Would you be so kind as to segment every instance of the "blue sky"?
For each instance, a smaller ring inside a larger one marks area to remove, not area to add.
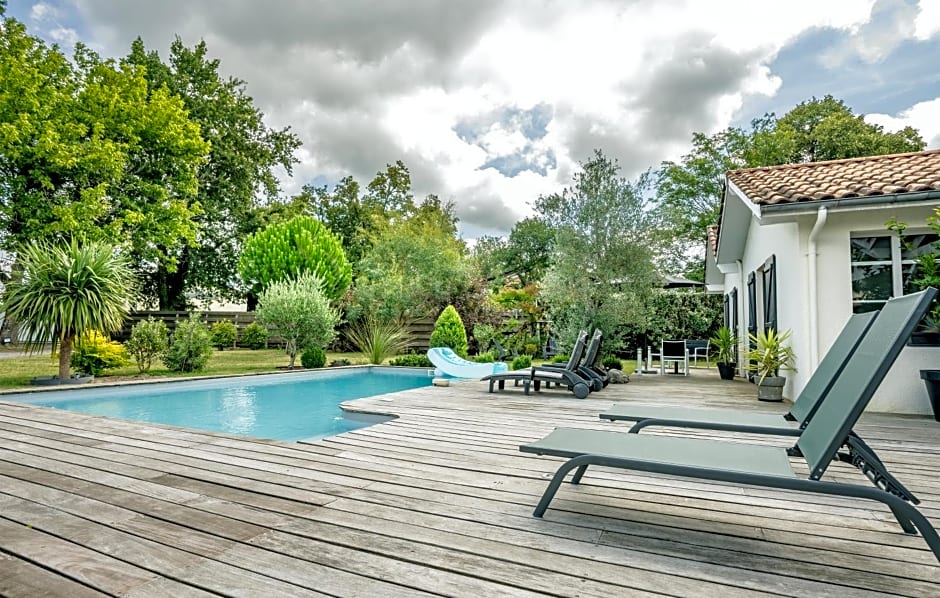
[[[940,148],[940,0],[791,0],[785,3],[760,0],[697,1],[693,0],[511,0],[404,0],[397,2],[302,0],[164,0],[157,2],[110,0],[10,0],[7,13],[28,25],[30,31],[69,50],[78,40],[107,56],[125,56],[135,36],[164,56],[175,35],[191,46],[203,38],[224,72],[242,79],[273,127],[291,126],[304,142],[293,176],[283,176],[284,193],[296,192],[304,183],[335,181],[350,174],[365,183],[388,163],[401,159],[410,167],[417,197],[433,193],[456,204],[464,236],[507,233],[515,221],[528,215],[533,199],[569,184],[573,170],[597,148],[618,159],[627,177],[686,153],[692,133],[745,124],[767,112],[785,113],[800,101],[832,93],[868,119],[891,129],[914,125],[932,148]]]

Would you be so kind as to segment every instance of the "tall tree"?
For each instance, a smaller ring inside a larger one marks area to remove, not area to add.
[[[172,270],[182,247],[195,237],[196,226],[191,221],[200,209],[192,200],[196,190],[196,173],[208,149],[196,125],[188,119],[181,102],[162,89],[148,96],[146,82],[138,68],[103,60],[80,44],[71,63],[58,50],[27,34],[24,25],[8,18],[0,31],[0,223],[4,232],[0,244],[12,251],[24,241],[44,238],[101,240],[127,248],[137,268],[160,267]]]
[[[546,274],[542,294],[548,306],[553,326],[565,341],[572,342],[580,329],[602,328],[607,347],[617,348],[625,325],[642,327],[645,322],[645,305],[660,280],[652,262],[644,190],[620,177],[618,164],[595,150],[594,158],[582,164],[580,171],[575,174],[572,185],[557,194],[539,197],[534,208],[544,221],[553,224],[555,231],[553,262]]]
[[[203,211],[195,219],[198,226],[197,243],[185,248],[175,270],[159,269],[146,281],[148,291],[157,298],[162,309],[186,309],[188,296],[205,299],[240,297],[242,292],[234,275],[240,250],[239,239],[256,230],[252,212],[266,199],[275,199],[279,192],[277,173],[279,168],[290,174],[300,140],[288,128],[274,129],[264,124],[264,115],[245,90],[245,82],[233,77],[224,77],[219,73],[220,61],[209,57],[205,41],[188,49],[178,37],[171,45],[168,60],[165,64],[156,51],[148,51],[139,37],[133,43],[125,62],[144,67],[152,95],[164,88],[181,99],[192,120],[201,126],[202,135],[211,147],[206,163],[198,173],[198,199]]]

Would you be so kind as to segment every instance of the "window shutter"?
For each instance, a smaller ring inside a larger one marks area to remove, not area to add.
[[[731,321],[729,309],[730,294],[725,294],[723,298],[723,323],[725,327],[731,329]]]
[[[738,290],[735,286],[730,295],[731,310],[730,317],[730,327],[735,338],[739,338],[738,306],[739,308],[738,299]],[[735,361],[737,361],[737,345],[735,348]]]
[[[747,330],[749,335],[756,335],[757,331],[757,316],[756,293],[756,280],[755,273],[751,272],[748,276],[747,282],[748,302],[748,317]]]
[[[764,286],[764,327],[765,331],[769,329],[778,330],[776,286],[776,262],[775,255],[772,255],[765,268],[763,280]]]

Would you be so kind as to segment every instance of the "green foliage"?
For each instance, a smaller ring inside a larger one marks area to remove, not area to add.
[[[615,356],[611,355],[605,355],[602,360],[602,365],[607,369],[615,369],[623,371],[623,364],[621,360]]]
[[[236,326],[233,322],[227,321],[221,321],[216,323],[211,327],[210,336],[212,345],[221,351],[227,348],[233,348],[238,336],[238,331]]]
[[[252,292],[259,295],[274,282],[295,279],[306,273],[314,275],[320,280],[321,291],[330,301],[336,301],[343,296],[351,281],[351,267],[346,257],[339,239],[320,222],[310,216],[298,216],[287,221],[273,224],[253,235],[246,241],[239,263],[239,273]]]
[[[297,352],[310,346],[324,347],[336,336],[335,328],[341,320],[338,312],[331,306],[320,279],[312,272],[301,273],[295,280],[285,280],[272,283],[260,296],[256,317],[258,321],[287,342],[286,349],[290,359],[289,367],[293,368]]]
[[[494,288],[499,288],[510,280],[517,280],[520,286],[526,286],[540,281],[551,262],[551,255],[554,242],[554,230],[543,220],[536,217],[530,217],[516,222],[507,239],[485,236],[479,239],[473,249],[472,256],[483,276],[493,283]]]
[[[468,349],[466,333],[462,320],[456,310],[452,305],[448,305],[441,313],[437,319],[430,340],[430,347],[449,347],[457,354],[462,357],[466,358]]]
[[[711,337],[721,325],[723,317],[723,305],[721,296],[677,290],[657,290],[650,296],[647,309],[646,332],[649,339],[701,339]]]
[[[169,348],[163,358],[163,362],[169,370],[179,372],[194,372],[204,369],[209,360],[212,353],[212,348],[209,329],[192,314],[189,319],[178,323],[172,337]]]
[[[496,361],[496,357],[495,353],[491,351],[487,351],[479,354],[474,357],[473,361],[477,363],[490,363]]]
[[[316,346],[312,346],[305,349],[301,355],[301,363],[304,368],[323,368],[326,362],[326,352],[321,348]]]
[[[18,269],[7,283],[2,300],[2,310],[6,316],[28,331],[24,348],[29,352],[42,351],[48,342],[59,355],[59,377],[66,380],[69,376],[71,354],[76,338],[88,330],[119,331],[128,312],[128,307],[135,295],[135,280],[126,257],[115,251],[112,246],[98,243],[57,245],[41,242],[31,242],[20,249],[18,256]]]
[[[149,94],[142,70],[128,64],[102,59],[80,44],[71,62],[58,50],[27,34],[24,26],[10,18],[0,29],[0,185],[5,199],[0,203],[0,227],[4,232],[2,243],[5,249],[15,251],[20,244],[33,240],[79,239],[119,245],[133,258],[130,263],[142,273],[155,265],[170,272],[176,267],[180,248],[195,241],[198,226],[193,220],[200,210],[194,200],[197,190],[196,175],[208,150],[196,124],[189,120],[181,101],[163,87]]]
[[[263,198],[274,200],[279,195],[278,172],[282,167],[289,176],[301,140],[287,128],[276,130],[265,126],[264,116],[247,93],[245,81],[220,75],[220,61],[209,59],[206,43],[202,41],[188,49],[178,37],[171,44],[167,63],[163,62],[156,51],[147,52],[140,37],[133,42],[126,63],[145,68],[144,74],[151,96],[161,93],[164,88],[182,101],[191,121],[199,125],[202,138],[209,144],[208,157],[197,172],[198,196],[202,210],[192,220],[198,227],[197,244],[183,246],[175,272],[161,267],[147,279],[148,292],[159,299],[160,309],[186,309],[186,295],[202,298],[236,298],[241,292],[232,282],[232,272],[236,271],[241,239],[256,230],[254,212]]]
[[[645,190],[642,184],[632,184],[618,176],[619,166],[597,150],[593,159],[583,164],[581,170],[575,174],[573,184],[558,194],[540,197],[535,204],[535,211],[546,221],[555,225],[554,261],[545,276],[540,298],[547,304],[550,318],[561,339],[571,341],[581,329],[601,329],[605,331],[605,344],[615,351],[622,345],[621,327],[642,325],[646,316],[645,305],[654,288],[661,283],[651,260],[648,218],[643,199]]]
[[[242,345],[254,350],[261,349],[266,346],[268,338],[268,333],[266,329],[257,322],[251,322],[242,332],[242,336],[241,341]]]
[[[166,324],[162,321],[155,321],[152,317],[144,321],[139,322],[132,327],[130,337],[124,345],[125,349],[133,358],[140,372],[144,373],[148,372],[155,358],[164,356],[168,348],[168,330]]]
[[[551,358],[551,363],[566,363],[570,360],[570,355],[566,354],[558,354]]]
[[[473,325],[472,337],[476,340],[478,351],[484,351],[488,349],[495,338],[497,334],[496,329],[493,325],[482,323]]]
[[[428,357],[424,354],[408,353],[410,354],[400,355],[390,361],[390,365],[394,366],[415,367],[435,367]]]
[[[940,241],[934,241],[928,248],[922,247],[918,248],[915,267],[911,274],[910,283],[918,290],[922,290],[928,287],[940,288]],[[917,332],[940,333],[940,300],[934,299],[931,309],[919,325]],[[886,224],[887,228],[897,233],[902,246],[909,251],[915,251],[915,246],[904,236],[908,225],[900,221],[896,217],[892,217]],[[936,208],[933,215],[927,217],[925,221],[934,234],[940,235],[940,208]]]
[[[71,355],[70,362],[72,368],[85,375],[101,376],[105,369],[118,368],[128,364],[128,355],[121,343],[111,340],[106,336],[95,330],[86,330],[79,338],[75,348]]]
[[[710,340],[710,344],[715,354],[716,363],[724,363],[728,364],[735,363],[735,351],[738,344],[738,338],[733,334],[732,330],[725,326],[720,326]]]
[[[512,370],[516,370],[523,369],[531,367],[532,362],[530,355],[517,355],[512,361],[510,368]]]
[[[396,320],[380,321],[372,317],[367,317],[350,326],[347,332],[347,337],[356,349],[372,364],[381,364],[388,358],[405,351],[409,345],[410,335],[407,326]]]
[[[780,370],[796,371],[795,364],[795,355],[792,348],[787,343],[791,335],[790,329],[779,333],[773,329],[759,330],[757,334],[749,334],[749,340],[752,348],[747,354],[748,368],[760,375],[758,386],[768,376],[777,376]]]

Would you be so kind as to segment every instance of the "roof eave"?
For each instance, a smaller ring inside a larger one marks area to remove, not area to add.
[[[826,207],[830,213],[875,210],[915,203],[919,206],[931,206],[940,207],[940,190],[923,191],[860,197],[820,200],[813,200],[760,206],[760,221],[765,224],[770,224],[795,221],[800,216],[815,215],[821,207]]]
[[[716,260],[720,271],[724,271],[721,265],[733,263],[742,258],[746,244],[752,216],[760,219],[762,215],[760,209],[732,182],[726,178],[726,185],[720,224]]]

